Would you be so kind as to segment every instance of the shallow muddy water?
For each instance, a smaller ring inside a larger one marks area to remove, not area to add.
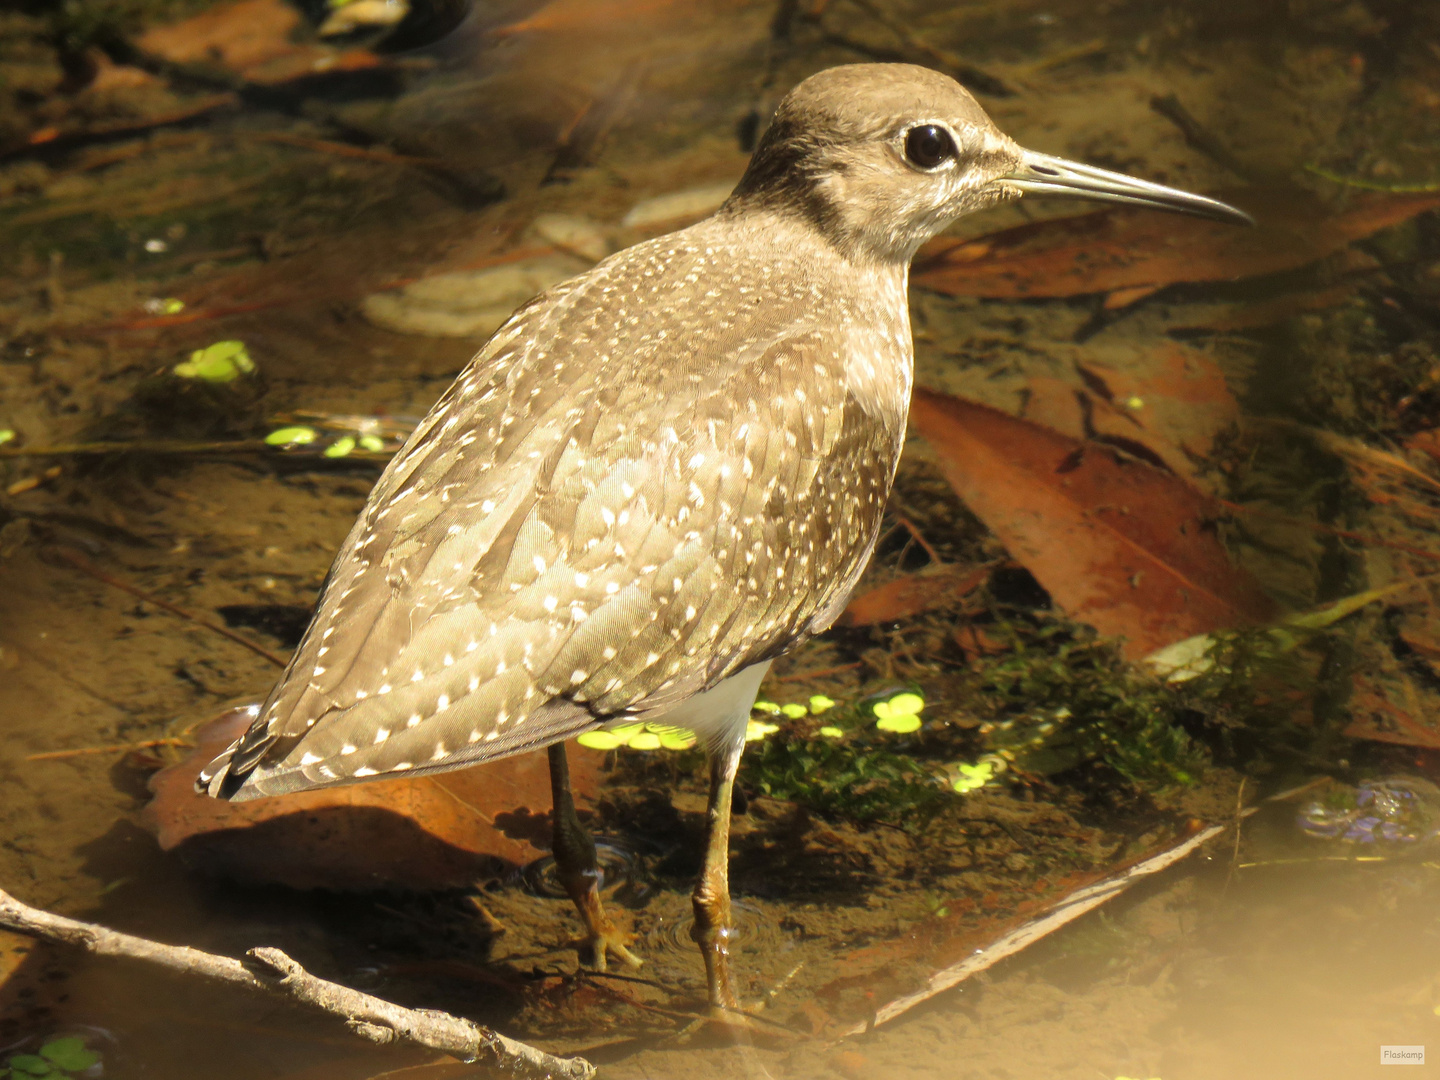
[[[0,16],[0,361],[0,888],[37,908],[231,956],[275,945],[320,975],[393,1001],[464,1015],[559,1054],[585,1054],[606,1077],[1313,1078],[1385,1077],[1381,1046],[1440,1046],[1440,588],[1440,15],[1400,0],[1148,4],[1023,0],[412,1],[405,21],[321,36],[326,4],[277,0],[34,0]],[[1142,211],[1027,199],[962,219],[917,256],[910,297],[919,394],[876,556],[837,627],[777,662],[760,690],[730,845],[737,991],[754,1024],[745,1036],[704,1026],[705,972],[689,935],[707,787],[702,756],[666,731],[569,751],[580,815],[599,838],[607,905],[633,934],[643,968],[590,972],[574,943],[580,925],[548,862],[550,793],[544,756],[231,806],[191,794],[197,769],[241,730],[303,631],[328,568],[386,460],[491,332],[526,298],[625,246],[703,218],[723,200],[783,92],[815,70],[868,60],[913,62],[953,74],[1021,145],[1232,201],[1257,219],[1253,230]],[[0,932],[0,1074],[242,1078],[482,1075],[437,1053],[375,1046],[293,1005]],[[1036,923],[1113,884],[1113,897],[1028,938]],[[79,1038],[89,1057],[63,1059],[61,1038]]]

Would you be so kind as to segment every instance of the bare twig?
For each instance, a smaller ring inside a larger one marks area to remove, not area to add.
[[[53,550],[63,560],[75,568],[99,581],[212,631],[261,656],[274,665],[283,668],[288,663],[285,659],[227,628],[188,611],[99,569],[77,552],[58,547]]]
[[[854,662],[827,668],[793,673],[776,677],[777,682],[800,681],[830,676],[863,667],[863,661]]]
[[[250,963],[181,946],[168,945],[28,907],[0,889],[0,927],[45,940],[76,946],[96,954],[145,960],[180,973],[235,984],[304,1003],[343,1020],[352,1032],[379,1044],[406,1042],[445,1053],[464,1061],[497,1066],[511,1076],[529,1079],[591,1080],[596,1069],[584,1058],[559,1058],[470,1021],[434,1010],[413,1010],[316,977],[278,948],[260,948],[249,950]]]
[[[1177,95],[1152,96],[1149,103],[1152,110],[1175,125],[1188,145],[1243,179],[1255,181],[1257,177],[1256,172],[1237,159],[1220,140],[1200,123],[1181,103]]]
[[[385,163],[419,167],[424,168],[445,165],[444,159],[401,154],[315,138],[300,136],[288,133],[268,131],[236,133],[231,136],[238,139],[269,142],[339,156]]]
[[[876,1011],[871,1019],[841,1032],[841,1037],[859,1034],[891,1020],[919,1004],[989,968],[1002,959],[1018,952],[1089,911],[1116,897],[1137,881],[1175,864],[1207,841],[1222,833],[1229,825],[1214,825],[1201,828],[1169,848],[1069,894],[1046,912],[1003,935],[1000,939],[932,975],[921,989],[891,1001]]]
[[[967,62],[957,55],[933,45],[914,34],[905,20],[896,16],[872,0],[851,0],[852,4],[894,35],[901,42],[903,55],[895,58],[902,59],[919,58],[944,68],[963,85],[975,92],[998,97],[1013,97],[1016,92],[998,77]],[[839,43],[877,55],[884,50],[831,33],[830,37]]]
[[[907,531],[910,535],[922,548],[930,559],[932,563],[938,566],[945,566],[945,561],[940,554],[926,539],[918,527],[905,516],[896,514],[896,520],[898,525]]]
[[[61,760],[81,756],[108,754],[168,746],[181,746],[190,747],[194,744],[182,738],[167,737],[158,739],[145,740],[133,743],[104,746],[95,746],[30,754],[24,759],[28,761]]]
[[[1248,777],[1242,777],[1237,789],[1234,824],[1235,830],[1234,843],[1230,862],[1225,881],[1221,890],[1221,896],[1223,900],[1234,878],[1239,864],[1238,860],[1242,839],[1242,826],[1244,818],[1244,793]]]
[[[82,573],[87,573],[96,580],[144,601],[205,628],[240,645],[279,668],[285,667],[285,657],[278,657],[263,645],[259,645],[229,628],[203,618],[155,595],[105,572],[80,553],[64,547],[56,547],[55,553]]]

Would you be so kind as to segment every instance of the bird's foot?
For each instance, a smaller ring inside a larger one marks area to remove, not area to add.
[[[618,929],[602,912],[605,925],[600,927],[592,925],[587,935],[570,943],[580,949],[582,958],[589,956],[589,966],[599,972],[607,972],[608,958],[613,956],[632,969],[640,969],[645,962],[627,947],[635,940],[635,934]]]
[[[589,954],[591,967],[600,973],[607,970],[608,958],[612,955],[632,969],[639,969],[644,962],[632,953],[628,946],[635,941],[635,935],[616,926],[602,904],[598,889],[592,882],[587,889],[575,891],[572,895],[586,933],[574,943],[581,948],[582,958]]]
[[[670,1038],[678,1045],[687,1045],[698,1039],[710,1042],[718,1041],[756,1046],[779,1047],[799,1041],[798,1034],[789,1030],[782,1024],[770,1021],[739,1008],[732,1008],[711,1004],[704,1013],[688,1023]]]

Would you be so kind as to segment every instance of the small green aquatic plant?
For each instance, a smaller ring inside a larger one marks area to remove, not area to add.
[[[982,788],[993,779],[1002,770],[997,766],[1004,763],[995,761],[991,754],[974,763],[958,762],[948,770],[950,786],[955,792],[963,794]]]
[[[36,1053],[15,1054],[9,1057],[0,1069],[0,1080],[25,1080],[45,1078],[60,1080],[84,1072],[100,1062],[100,1055],[86,1047],[83,1039],[74,1035],[53,1039],[43,1044]]]
[[[1056,763],[1042,771],[1099,758],[1128,780],[1143,785],[1190,783],[1208,761],[1208,754],[1178,723],[1184,703],[1175,693],[1125,662],[1115,643],[1104,641],[1076,626],[1058,620],[1026,631],[1010,630],[1013,648],[985,669],[980,690],[1002,720],[996,728],[1023,718],[1040,737],[1027,737],[1016,751],[1022,768],[1028,755]]]
[[[746,785],[769,796],[797,801],[819,812],[859,820],[895,819],[937,809],[949,793],[933,770],[899,749],[910,741],[900,739],[923,726],[918,714],[926,704],[922,695],[912,688],[841,704],[825,695],[813,695],[805,705],[784,706],[765,700],[756,701],[757,714],[777,720],[774,724],[752,719],[751,725],[764,724],[767,736],[741,761]]]
[[[348,456],[358,448],[367,452],[377,454],[386,452],[386,439],[362,427],[353,433],[341,435],[323,449],[323,456],[334,459]],[[267,445],[283,449],[288,449],[315,444],[321,433],[314,427],[306,425],[289,425],[272,431],[263,439]]]
[[[908,734],[916,731],[923,725],[919,715],[924,706],[924,698],[920,694],[908,691],[895,695],[887,700],[877,701],[871,706],[871,710],[877,718],[875,725],[878,729],[899,734]]]
[[[691,749],[697,742],[695,733],[687,729],[657,724],[635,723],[585,733],[576,739],[579,744],[591,749],[605,751],[623,748],[644,751],[662,750],[681,751]],[[834,701],[822,695],[811,696],[808,706],[796,703],[781,705],[765,700],[757,700],[752,708],[761,717],[751,717],[747,724],[745,742],[761,741],[780,730],[780,724],[769,722],[766,717],[784,718],[793,720],[824,712],[835,705]]]
[[[764,740],[741,761],[746,785],[772,797],[790,799],[823,813],[859,820],[896,819],[937,809],[948,796],[946,789],[934,781],[930,772],[912,757],[871,741],[867,736],[847,731],[845,739],[816,733],[812,736],[800,733]]]
[[[242,375],[254,374],[256,365],[249,355],[243,342],[231,340],[218,342],[203,349],[194,350],[189,360],[175,365],[172,371],[176,376],[200,380],[212,383],[226,383],[234,381]]]
[[[611,750],[623,747],[635,750],[647,751],[661,749],[676,751],[687,750],[696,744],[696,735],[689,730],[663,725],[643,723],[635,723],[612,728],[596,730],[580,735],[576,740],[580,745],[597,750]]]
[[[307,445],[315,442],[318,435],[315,429],[307,426],[288,426],[271,431],[264,439],[265,443],[270,446],[287,447]]]

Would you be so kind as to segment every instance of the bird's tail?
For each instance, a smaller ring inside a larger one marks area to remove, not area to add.
[[[195,782],[195,789],[198,794],[208,795],[213,798],[228,799],[233,791],[226,788],[238,789],[243,780],[238,778],[232,785],[231,780],[231,769],[234,755],[239,747],[240,740],[236,739],[226,750],[216,757],[200,771]]]
[[[228,800],[237,792],[247,778],[249,770],[237,772],[234,759],[243,741],[243,736],[234,741],[222,752],[201,769],[195,781],[194,788],[197,793],[215,798]],[[244,708],[252,724],[259,714],[260,708],[258,704]]]

